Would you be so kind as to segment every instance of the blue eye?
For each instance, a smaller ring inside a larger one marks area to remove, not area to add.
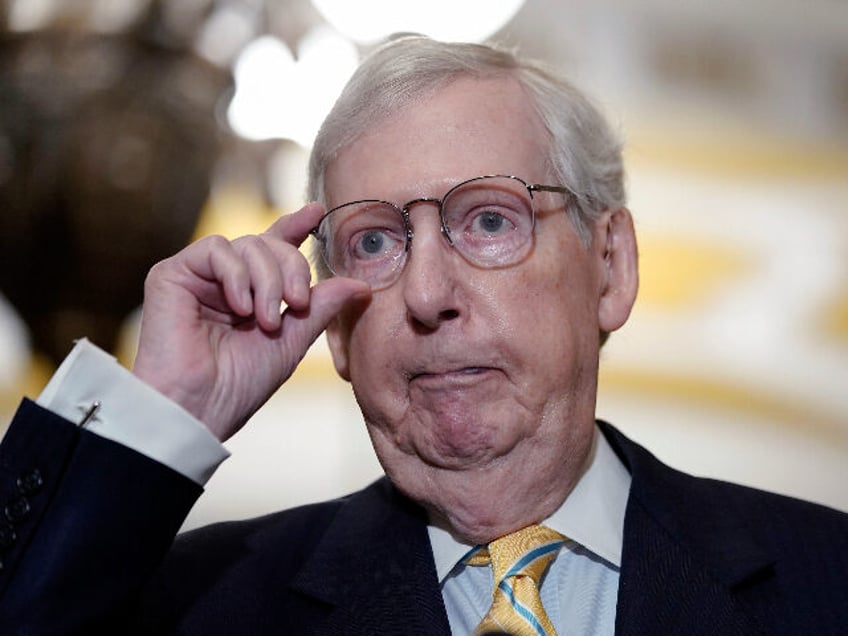
[[[359,242],[359,247],[365,252],[369,254],[376,254],[380,252],[385,241],[384,236],[378,232],[372,231],[364,235]]]
[[[517,228],[517,216],[515,212],[499,206],[495,211],[491,207],[487,210],[483,210],[478,213],[471,211],[468,212],[468,219],[465,232],[470,236],[476,236],[480,238],[493,238],[502,236],[509,233]]]
[[[487,212],[477,216],[473,224],[475,228],[487,233],[493,234],[497,233],[503,229],[506,221],[505,217],[499,214],[492,212]]]
[[[350,242],[352,246],[351,255],[354,259],[367,260],[383,257],[396,252],[401,248],[402,242],[398,237],[398,233],[386,229],[378,228],[370,228],[362,231],[352,238]]]

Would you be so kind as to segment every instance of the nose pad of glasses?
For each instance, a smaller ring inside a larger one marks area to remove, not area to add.
[[[440,228],[440,232],[445,240],[451,248],[455,248],[454,242],[449,229],[443,223]],[[413,229],[409,228],[406,233],[406,242],[404,251],[408,253],[411,248],[414,235]]]
[[[441,226],[441,232],[443,236],[447,242],[451,247],[454,247],[454,242],[451,234],[449,229],[442,219]]]
[[[439,219],[440,232],[450,247],[454,248],[454,240],[444,218],[440,212]],[[408,213],[404,216],[406,223],[406,240],[405,251],[409,253],[414,236],[414,231],[409,219]],[[432,202],[429,199],[420,199],[410,203]],[[412,204],[407,204],[407,211]],[[436,200],[432,200],[433,202],[439,202]]]

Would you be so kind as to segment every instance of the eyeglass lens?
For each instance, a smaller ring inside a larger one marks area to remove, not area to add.
[[[440,210],[449,241],[469,262],[482,267],[498,267],[513,264],[525,256],[531,242],[534,220],[532,199],[525,183],[518,178],[505,176],[491,176],[472,179],[455,186],[442,199]],[[334,274],[363,280],[375,287],[391,284],[402,269],[413,234],[414,223],[408,218],[408,211],[417,201],[407,203],[405,209],[384,201],[369,200],[354,202],[338,207],[325,216],[318,228],[318,236],[322,242],[325,261]]]

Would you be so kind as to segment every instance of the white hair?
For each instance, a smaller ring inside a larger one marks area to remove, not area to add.
[[[576,204],[568,207],[572,220],[586,245],[589,239],[589,228],[602,211],[623,206],[626,200],[620,141],[597,108],[568,81],[539,62],[523,59],[511,51],[490,44],[454,43],[439,42],[422,36],[405,36],[386,43],[367,56],[347,84],[321,127],[312,149],[309,165],[308,195],[310,200],[324,201],[324,179],[326,167],[340,151],[383,120],[413,102],[431,94],[447,84],[463,77],[481,78],[510,77],[518,81],[530,97],[533,106],[549,134],[547,159],[552,176],[576,194]],[[315,260],[319,268],[324,267],[320,258]]]

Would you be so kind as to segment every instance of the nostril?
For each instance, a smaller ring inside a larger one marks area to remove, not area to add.
[[[416,333],[425,334],[432,333],[439,329],[442,324],[457,319],[461,313],[455,309],[447,309],[431,315],[423,315],[410,312],[409,316],[411,324]]]

